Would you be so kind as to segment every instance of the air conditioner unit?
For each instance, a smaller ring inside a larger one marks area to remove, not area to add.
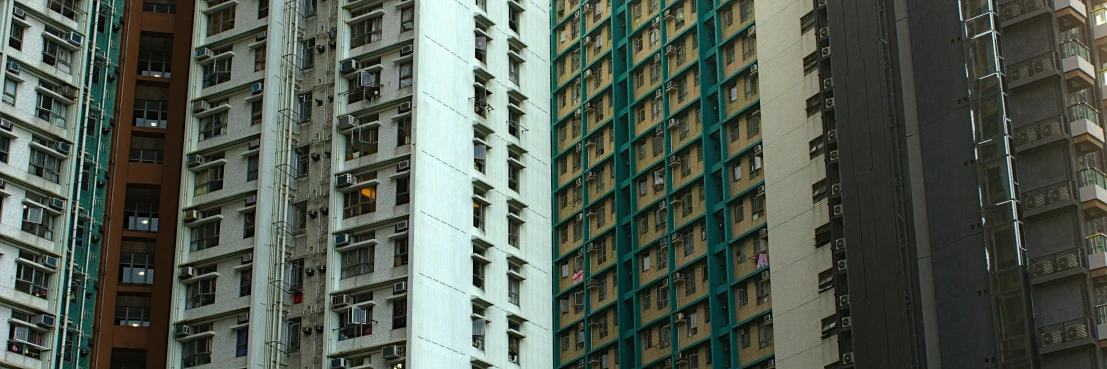
[[[43,265],[52,270],[56,270],[57,266],[58,268],[58,263],[59,259],[57,257],[51,256],[44,256],[42,260],[42,265]]]
[[[247,148],[249,150],[255,150],[260,148],[260,139],[256,139],[252,140],[248,143]]]
[[[413,53],[413,45],[406,45],[402,47],[400,52],[401,56],[405,56],[409,55]]]
[[[56,198],[51,198],[51,199],[48,206],[56,210],[60,210],[64,209],[65,205],[65,200],[61,198],[58,198],[54,197]]]
[[[406,281],[402,281],[400,282],[396,282],[393,287],[393,294],[399,294],[407,292],[407,286]]]
[[[826,89],[831,89],[833,86],[833,79],[831,78],[827,78],[823,80],[823,88]]]
[[[759,195],[761,195],[765,194],[765,186],[763,185],[759,185],[756,189],[756,193]]]
[[[748,33],[748,36],[754,36],[756,33],[756,24],[749,26],[747,33]]]
[[[837,263],[837,270],[839,271],[843,271],[847,270],[847,261],[845,260],[839,260]]]
[[[357,60],[351,59],[345,60],[340,63],[340,74],[347,74],[355,72],[361,69],[360,63]]]
[[[655,95],[654,97],[655,99],[659,99],[662,98],[662,91],[663,90],[659,89],[655,91]]]
[[[675,272],[674,274],[673,272],[673,282],[676,283],[680,283],[684,282],[684,277],[683,273],[679,272]]]
[[[54,315],[46,314],[40,314],[33,317],[31,322],[36,325],[42,327],[49,328],[53,328],[56,323],[56,318]]]
[[[195,59],[198,61],[206,60],[214,56],[214,54],[212,50],[208,48],[196,48],[195,51]]]
[[[761,144],[757,144],[759,145],[754,146],[753,151],[754,154],[761,154],[763,151],[762,145]]]
[[[7,62],[7,70],[11,73],[17,75],[20,73],[21,68],[19,63],[15,61],[11,60]]]
[[[838,239],[834,241],[834,246],[835,250],[845,250],[846,246],[846,241],[843,237]]]
[[[677,48],[672,45],[668,45],[665,50],[667,55],[675,54],[677,50],[675,49]]]
[[[769,271],[767,270],[761,272],[760,277],[763,280],[771,279],[771,275]]]
[[[266,39],[267,37],[267,31],[259,31],[255,36],[255,40],[257,41],[261,41]]]
[[[383,348],[382,353],[383,358],[387,360],[398,359],[404,355],[404,346],[394,345],[392,346],[387,346]]]
[[[660,25],[660,19],[658,18],[654,18],[653,21],[653,26],[655,27],[659,27]]]
[[[759,230],[759,237],[762,238],[767,238],[768,234],[767,228],[762,228],[760,229]]]
[[[832,196],[836,196],[841,194],[841,184],[833,184],[830,191]]]
[[[829,154],[829,160],[833,161],[837,161],[839,158],[838,150],[832,150]]]
[[[349,359],[343,358],[336,358],[330,360],[330,364],[329,369],[347,369],[350,365]]]
[[[842,354],[842,361],[841,359],[842,364],[846,364],[847,365],[855,363],[854,362],[853,352],[847,352]]]
[[[400,221],[396,223],[395,228],[395,232],[400,233],[398,232],[403,232],[408,230],[409,225],[408,221],[404,220],[405,221]]]
[[[586,45],[591,44],[592,42],[592,37],[590,36],[585,36],[583,40],[583,44]]]
[[[70,32],[68,36],[67,41],[72,44],[75,45],[79,46],[83,44],[84,37],[85,36],[81,34],[76,32]]]
[[[841,321],[843,322],[841,324],[842,328],[850,328],[852,324],[851,319],[851,317],[847,317],[842,317]]]
[[[661,59],[661,55],[659,54],[655,54],[654,57],[654,62],[656,63],[660,63]]]
[[[174,336],[179,338],[188,336],[194,334],[194,331],[192,327],[187,325],[181,324],[175,324],[174,327]]]
[[[195,221],[199,219],[201,215],[199,211],[195,210],[189,210],[184,212],[184,214],[182,218],[183,222],[188,223],[194,222]]]
[[[769,313],[763,316],[763,324],[770,324],[773,322],[773,318],[772,313]]]
[[[263,92],[264,88],[264,83],[258,82],[259,83],[254,83],[251,88],[251,93],[254,94],[258,94]]]
[[[197,154],[189,154],[186,159],[188,167],[195,167],[206,163],[206,159],[204,156]]]
[[[676,88],[674,84],[670,81],[671,82],[667,82],[665,86],[666,91],[674,91]]]
[[[241,263],[242,265],[249,264],[253,262],[253,255],[252,253],[248,253],[241,256]]]
[[[4,119],[0,119],[0,129],[11,131],[13,130],[13,124],[10,120]]]
[[[591,253],[597,251],[597,248],[593,242],[589,242],[586,246],[587,252]]]
[[[194,101],[192,104],[192,109],[193,113],[199,113],[207,110],[211,108],[209,103],[205,101],[200,100],[198,101]]]
[[[750,67],[750,71],[751,75],[753,74],[757,74],[759,70],[759,68],[758,64],[752,64]]]
[[[831,53],[831,48],[830,46],[826,46],[821,49],[821,56],[825,58],[828,57],[830,57]]]
[[[598,284],[596,280],[592,279],[589,279],[586,283],[587,288],[591,289],[598,288]]]
[[[250,313],[246,312],[245,313],[241,313],[237,315],[237,324],[241,324],[245,323],[249,321],[249,314]]]
[[[581,152],[583,149],[583,145],[580,143],[579,143],[575,145],[576,152]]]
[[[587,79],[591,78],[593,77],[593,73],[591,69],[586,69],[584,72],[584,78]]]
[[[595,178],[595,174],[590,171],[585,173],[585,180],[592,180]]]
[[[833,215],[838,216],[842,215],[843,211],[843,205],[839,204],[840,205],[835,205],[833,208]]]
[[[581,109],[577,109],[574,113],[574,117],[576,118],[580,118],[582,114],[582,110]]]
[[[670,128],[674,128],[680,125],[680,121],[674,118],[670,118],[668,121],[668,127]]]
[[[352,295],[342,294],[332,296],[332,309],[339,309],[353,304],[353,299]]]
[[[766,369],[775,369],[775,357],[773,358],[769,358],[766,362]]]
[[[836,129],[832,129],[827,131],[826,135],[828,143],[829,142],[835,142],[837,139]]]
[[[247,197],[246,197],[244,202],[246,207],[253,206],[257,204],[257,195],[251,195]]]
[[[71,99],[76,97],[78,93],[78,89],[75,87],[66,85],[61,87],[59,92],[64,96]]]
[[[671,10],[670,9],[666,9],[663,13],[665,19],[670,19],[674,17],[674,16]]]
[[[397,165],[397,172],[401,172],[406,171],[410,169],[410,160],[402,160],[404,161],[400,161]]]
[[[827,98],[825,101],[825,107],[828,109],[834,108],[835,104],[834,98],[832,96],[831,98]]]
[[[25,12],[23,9],[19,8],[15,8],[13,12],[14,17],[25,20],[26,16]]]
[[[179,279],[186,279],[194,277],[196,272],[195,268],[191,267],[180,267],[179,270]]]
[[[341,188],[351,186],[354,182],[354,175],[347,173],[343,173],[345,174],[340,174],[336,176],[336,185],[335,183],[336,188]]]
[[[687,319],[684,313],[680,312],[678,312],[675,316],[675,322],[678,324],[686,323]]]
[[[591,102],[586,102],[584,105],[584,106],[585,111],[590,111],[594,110],[594,108]]]
[[[829,37],[829,31],[828,27],[824,27],[819,30],[819,37],[824,39]]]
[[[397,112],[400,113],[404,113],[409,111],[413,108],[411,102],[405,102],[400,104],[397,108]]]
[[[338,118],[337,126],[339,130],[344,130],[351,129],[359,125],[360,123],[359,119],[351,115],[345,115]]]
[[[846,295],[843,295],[838,298],[838,302],[840,307],[845,307],[849,306],[850,302],[848,294],[844,294]]]
[[[352,242],[352,237],[348,234],[338,234],[334,236],[334,242],[336,247],[340,247],[348,245]]]

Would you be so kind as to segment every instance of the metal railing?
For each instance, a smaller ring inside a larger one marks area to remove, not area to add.
[[[1086,237],[1086,244],[1088,249],[1088,253],[1091,254],[1105,252],[1107,252],[1107,236],[1102,233],[1098,233],[1091,236]]]
[[[1037,328],[1037,333],[1039,340],[1039,347],[1046,347],[1072,341],[1091,337],[1090,330],[1089,318],[1084,317],[1075,319],[1068,321]]]
[[[1009,20],[1030,12],[1046,7],[1046,0],[1017,0],[1002,5],[999,10],[1000,14],[1002,20]]]
[[[1061,44],[1061,50],[1062,58],[1077,56],[1087,60],[1091,60],[1090,55],[1090,49],[1078,40],[1073,39],[1066,41]]]
[[[1068,126],[1062,123],[1062,115],[1057,115],[1034,122],[1015,129],[1015,146],[1027,144],[1048,137],[1065,133],[1068,131]]]
[[[1093,18],[1093,25],[1096,26],[1107,24],[1107,8],[1101,5],[1095,8],[1091,13],[1091,18]]]
[[[1050,51],[1010,65],[1006,67],[1006,75],[1011,83],[1043,73],[1056,70],[1057,65],[1054,51]]]
[[[1047,255],[1035,258],[1030,260],[1030,271],[1031,277],[1041,277],[1067,270],[1079,267],[1085,263],[1086,257],[1085,250],[1078,248],[1064,250]]]
[[[1068,107],[1068,122],[1072,122],[1081,119],[1087,119],[1100,126],[1099,114],[1098,110],[1093,107],[1089,104],[1084,102],[1073,104]]]
[[[1060,201],[1071,199],[1073,198],[1073,192],[1070,181],[1063,181],[1054,184],[1022,193],[1021,198],[1024,211],[1029,210],[1054,203]]]
[[[1107,175],[1095,168],[1087,168],[1077,172],[1078,180],[1079,187],[1089,186],[1093,186],[1092,185],[1107,189]]]

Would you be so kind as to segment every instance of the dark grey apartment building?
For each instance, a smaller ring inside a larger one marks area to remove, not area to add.
[[[836,326],[840,359],[832,368],[1102,368],[1101,340],[1107,332],[1107,239],[1102,217],[1107,213],[1107,192],[1102,121],[1104,82],[1100,60],[1107,58],[1107,28],[1103,1],[1077,0],[828,0],[824,18],[829,34],[819,73],[833,81],[822,90],[828,180],[842,195],[830,198],[830,236],[845,253],[835,259],[835,299],[839,313],[851,317],[849,327]]]

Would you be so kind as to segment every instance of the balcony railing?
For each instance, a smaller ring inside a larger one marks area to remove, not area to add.
[[[1005,4],[1000,7],[1000,13],[1002,20],[1009,20],[1030,12],[1046,7],[1046,0],[1017,0]]]
[[[1081,119],[1087,119],[1100,126],[1099,114],[1098,110],[1086,103],[1079,103],[1073,104],[1068,107],[1068,121],[1071,122]]]
[[[1101,5],[1092,10],[1091,16],[1093,19],[1093,25],[1096,26],[1107,24],[1107,8]]]
[[[1097,234],[1093,235],[1086,238],[1086,244],[1088,249],[1088,253],[1091,254],[1107,252],[1107,235],[1100,233]]]
[[[1054,184],[1022,193],[1021,199],[1024,211],[1048,205],[1060,201],[1071,199],[1073,198],[1073,192],[1070,181],[1063,181]]]
[[[1030,260],[1030,273],[1032,278],[1041,277],[1067,270],[1079,267],[1084,264],[1086,257],[1085,251],[1081,248],[1072,248],[1036,258]]]
[[[1068,132],[1067,125],[1062,123],[1062,116],[1058,115],[1047,118],[1038,121],[1015,129],[1015,142],[1016,146],[1030,143],[1048,137]]]
[[[1061,48],[1062,58],[1066,58],[1074,56],[1078,56],[1086,60],[1091,60],[1090,55],[1090,49],[1078,40],[1069,40],[1061,43]]]
[[[1055,70],[1057,69],[1057,65],[1054,52],[1050,51],[1028,59],[1007,66],[1006,71],[1010,83],[1011,83],[1043,73]]]
[[[1039,340],[1039,347],[1046,347],[1090,337],[1090,327],[1089,318],[1079,318],[1073,320],[1037,328],[1037,332]]]
[[[1098,324],[1107,324],[1107,304],[1102,304],[1095,307],[1095,312]]]
[[[1087,168],[1077,172],[1079,187],[1092,186],[1096,186],[1107,189],[1107,175],[1095,168]]]

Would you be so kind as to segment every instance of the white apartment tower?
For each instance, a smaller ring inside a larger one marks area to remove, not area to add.
[[[765,180],[769,211],[773,216],[769,222],[769,237],[775,242],[769,250],[772,262],[774,335],[788,339],[776,341],[776,367],[782,369],[837,368],[839,359],[837,331],[848,328],[849,316],[844,317],[847,326],[843,328],[837,309],[834,286],[835,270],[830,235],[831,214],[827,198],[839,195],[828,187],[823,119],[824,101],[822,93],[833,86],[827,79],[829,51],[823,56],[819,42],[826,42],[825,17],[819,17],[825,2],[817,0],[758,1],[756,16],[758,27],[757,46],[763,78],[761,86],[764,148],[767,171]]]
[[[446,369],[547,367],[551,361],[549,173],[549,47],[546,6],[524,0],[294,0],[290,1],[214,0],[196,6],[185,153],[172,320],[167,368],[427,368]]]

